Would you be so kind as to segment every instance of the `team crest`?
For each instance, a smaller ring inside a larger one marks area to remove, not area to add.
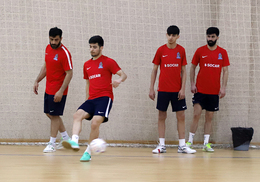
[[[99,64],[99,67],[97,68],[102,69],[103,67],[103,63],[101,61]]]
[[[176,58],[178,59],[181,59],[180,54],[178,51],[177,56]]]
[[[220,60],[224,59],[222,57],[222,55],[223,54],[219,53],[218,58]]]
[[[58,61],[58,54],[56,54],[54,58],[53,59],[53,60]]]

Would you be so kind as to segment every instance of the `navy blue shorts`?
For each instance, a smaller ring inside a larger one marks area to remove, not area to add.
[[[101,97],[90,100],[85,101],[78,109],[82,109],[83,110],[89,114],[90,114],[90,117],[86,119],[89,120],[90,120],[94,117],[93,116],[97,115],[105,117],[104,121],[102,122],[107,122],[108,120],[108,116],[112,107],[113,102],[112,99],[106,96],[105,97]]]
[[[175,112],[185,110],[187,109],[186,103],[185,99],[179,100],[178,99],[178,92],[160,92],[159,90],[157,100],[157,106],[156,108],[161,111],[167,111],[169,103],[170,102],[171,102],[172,110],[172,112]]]
[[[195,93],[192,99],[193,105],[196,104],[200,104],[203,110],[204,108],[207,111],[213,111],[211,112],[218,111],[219,109],[219,95],[204,94],[200,93]]]
[[[45,92],[44,99],[44,113],[55,116],[58,116],[63,115],[64,107],[65,109],[66,97],[68,96],[64,95],[63,94],[62,100],[59,102],[54,102],[54,95],[50,95],[46,93]]]

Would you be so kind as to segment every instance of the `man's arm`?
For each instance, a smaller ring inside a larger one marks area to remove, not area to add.
[[[62,98],[63,94],[63,93],[68,86],[72,78],[73,74],[73,70],[72,69],[70,70],[64,72],[66,72],[66,76],[65,77],[62,85],[59,90],[55,93],[54,98],[54,102],[60,102]]]
[[[88,100],[89,96],[89,81],[90,80],[86,79],[86,100]]]
[[[190,76],[191,90],[192,93],[197,93],[197,90],[195,82],[195,70],[197,66],[193,64],[192,63],[190,70]]]
[[[228,78],[228,66],[226,66],[222,68],[223,70],[222,85],[220,90],[219,97],[222,98],[226,95],[226,89]]]
[[[150,99],[154,100],[155,99],[155,95],[154,86],[157,75],[159,65],[154,64],[154,65],[151,75],[150,89],[149,94]]]
[[[178,100],[184,99],[185,97],[185,92],[186,80],[187,76],[186,69],[186,65],[184,65],[183,67],[182,65],[181,73],[181,77],[182,83],[181,90],[179,92],[178,96]]]
[[[125,81],[127,79],[127,75],[121,70],[119,70],[116,74],[120,76],[120,77],[112,82],[112,86],[115,88],[119,86],[120,83]]]
[[[40,72],[37,77],[34,83],[33,90],[35,94],[39,94],[38,93],[39,82],[46,76],[46,64],[45,62],[40,71]]]

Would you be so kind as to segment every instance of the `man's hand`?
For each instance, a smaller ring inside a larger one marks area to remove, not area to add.
[[[37,95],[38,95],[38,91],[39,83],[35,81],[33,88],[34,93]]]
[[[121,79],[116,79],[118,80],[115,80],[111,83],[114,88],[117,88],[121,82]]]
[[[154,100],[155,98],[155,91],[152,89],[150,89],[149,96],[150,99]]]
[[[221,88],[219,94],[220,99],[224,97],[226,95],[226,91],[225,88]]]
[[[191,84],[191,92],[193,93],[197,93],[197,89],[195,84]]]
[[[185,98],[185,90],[181,89],[178,94],[178,100],[181,100]]]
[[[63,96],[63,93],[59,91],[55,93],[54,98],[54,102],[60,102]]]

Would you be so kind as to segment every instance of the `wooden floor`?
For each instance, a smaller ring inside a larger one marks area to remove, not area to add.
[[[0,145],[0,182],[75,182],[79,181],[90,182],[141,182],[145,181],[152,182],[245,182],[260,182],[260,150],[238,151],[234,151],[230,149],[216,149],[214,153],[206,153],[199,149],[196,154],[178,154],[176,148],[167,149],[167,154],[151,154],[152,148],[119,148],[109,147],[106,152],[100,155],[93,155],[91,162],[81,163],[79,160],[86,147],[84,147],[78,152],[63,149],[51,154],[47,154],[41,153],[45,146],[20,146]]]

